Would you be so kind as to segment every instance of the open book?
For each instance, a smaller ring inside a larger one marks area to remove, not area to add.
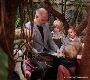
[[[51,54],[51,55],[55,56],[59,58],[59,57],[63,57],[65,55],[62,54],[55,53]]]

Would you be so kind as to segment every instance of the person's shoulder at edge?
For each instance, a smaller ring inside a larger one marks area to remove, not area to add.
[[[45,26],[49,28],[49,23],[46,23]]]
[[[27,29],[31,29],[30,24],[31,22],[30,21],[26,23],[25,26]],[[45,25],[48,29],[49,27],[49,23],[46,23]],[[34,23],[34,25],[35,25],[35,24]]]
[[[48,32],[48,29],[50,33],[49,23],[46,23],[44,27],[45,28],[46,28]]]

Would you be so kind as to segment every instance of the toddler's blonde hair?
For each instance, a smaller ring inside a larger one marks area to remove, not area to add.
[[[57,27],[57,29],[58,27],[60,31],[63,27],[63,25],[62,21],[56,20],[53,22],[53,28]]]
[[[68,43],[72,45],[76,48],[76,49],[78,53],[76,54],[81,55],[82,53],[83,47],[81,43],[82,42],[73,42],[75,41]]]
[[[66,44],[64,47],[64,51],[63,51],[66,59],[69,61],[72,61],[76,59],[77,57],[77,52],[76,48],[72,45],[70,44]]]

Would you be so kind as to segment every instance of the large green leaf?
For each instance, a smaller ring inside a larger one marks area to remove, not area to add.
[[[8,70],[7,72],[8,62],[8,57],[6,53],[0,48],[0,80],[7,80]]]

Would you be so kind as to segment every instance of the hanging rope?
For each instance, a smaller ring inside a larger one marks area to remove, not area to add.
[[[28,1],[28,0],[27,1],[27,9],[29,17],[29,20],[31,24],[31,36],[29,38],[30,43],[31,42],[33,35],[33,27],[34,23],[33,16],[33,1],[31,0]],[[29,33],[30,35],[30,32]]]
[[[30,12],[31,18],[31,39],[32,41],[33,33],[34,22],[33,15],[33,0],[29,0],[30,7],[31,13]]]
[[[25,18],[25,10],[24,12],[25,6],[25,1],[23,0],[21,1],[21,5],[19,7],[20,19],[21,32],[21,37],[24,38],[25,36],[24,35],[24,31],[23,26]]]
[[[18,48],[20,49],[23,48],[21,47],[27,44],[29,44],[31,45],[32,40],[31,42],[33,35],[32,37],[33,33],[33,26],[34,22],[33,17],[33,1],[31,0],[24,0],[26,1],[23,0],[20,5],[19,8],[20,19],[21,23],[20,21],[21,25],[21,32],[23,33],[20,34],[24,36],[22,37],[27,40],[25,41],[27,42],[24,42],[22,46]],[[25,19],[25,9],[28,13],[29,19],[29,20],[31,24],[31,30],[28,30],[24,28],[24,30],[23,27],[23,26]],[[14,56],[18,53],[16,52]],[[25,31],[22,32],[22,28],[23,30]],[[19,55],[17,59],[20,57]],[[23,35],[24,33],[26,35]],[[24,53],[23,55],[25,55]],[[17,61],[16,59],[15,61]],[[28,10],[26,10],[26,9],[27,9]],[[29,34],[28,35],[28,33],[29,33]],[[28,42],[29,42],[30,43],[28,43]]]

